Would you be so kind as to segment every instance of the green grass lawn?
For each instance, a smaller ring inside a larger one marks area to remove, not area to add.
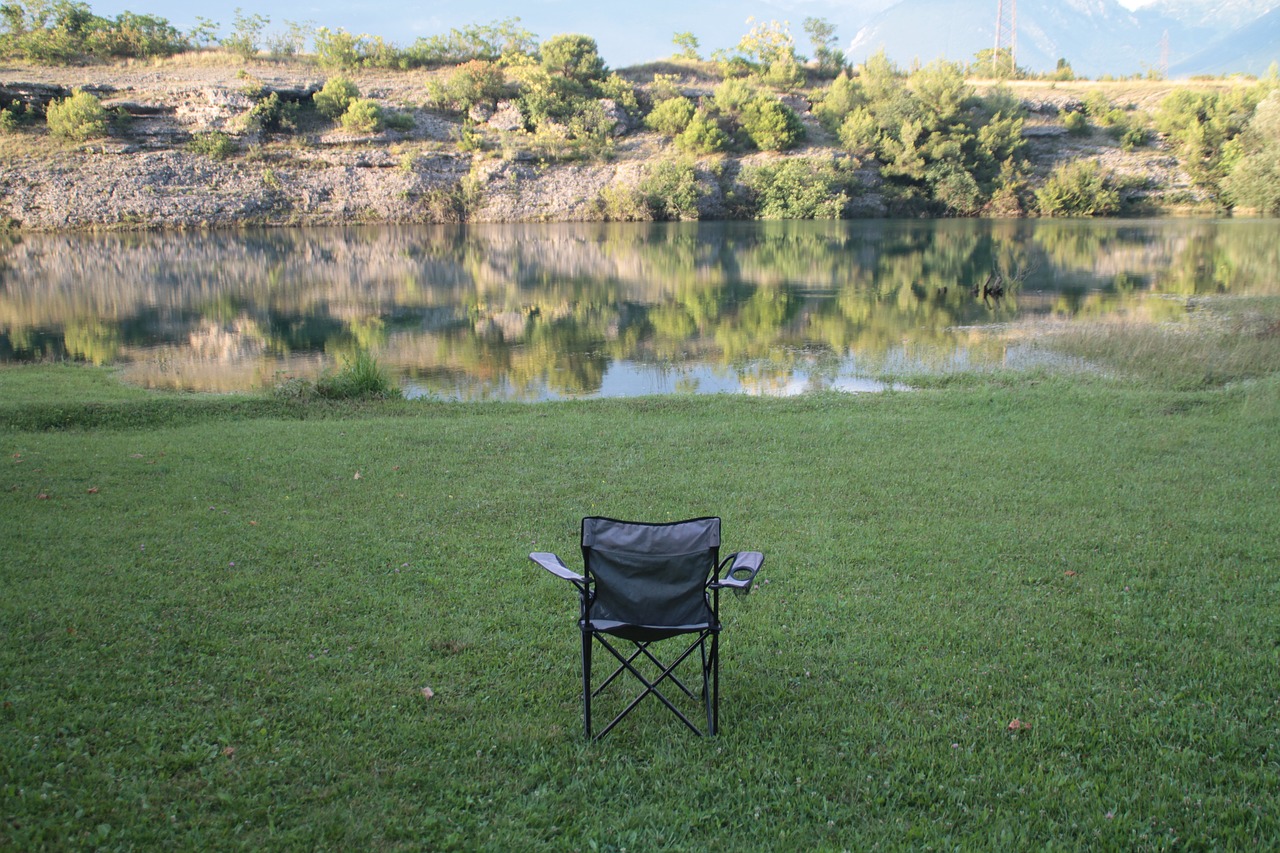
[[[1207,390],[1161,391],[1085,378],[987,377],[914,392],[772,400],[712,397],[546,404],[334,403],[146,395],[118,390],[97,371],[41,367],[0,370],[0,849],[308,849],[681,850],[1061,847],[1071,849],[1267,848],[1280,840],[1280,385],[1272,379]],[[527,562],[528,551],[549,550],[577,563],[579,519],[588,513],[656,521],[708,514],[723,516],[726,550],[761,549],[768,557],[755,593],[723,603],[721,736],[697,739],[654,702],[596,745],[582,740],[573,589]]]

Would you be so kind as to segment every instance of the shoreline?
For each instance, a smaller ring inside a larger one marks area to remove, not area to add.
[[[304,63],[171,62],[69,67],[0,66],[0,94],[39,89],[45,99],[81,86],[97,92],[107,110],[126,118],[110,137],[77,145],[59,142],[42,129],[29,126],[0,136],[8,167],[0,172],[0,232],[72,232],[475,222],[552,222],[623,221],[609,205],[612,197],[633,193],[651,171],[674,161],[691,163],[700,194],[695,208],[679,218],[730,221],[752,218],[735,214],[734,201],[745,189],[739,178],[744,168],[797,159],[823,164],[850,159],[800,96],[785,96],[805,124],[806,142],[786,153],[681,154],[670,139],[633,122],[619,124],[604,156],[588,157],[573,149],[539,150],[530,134],[483,125],[480,144],[463,146],[464,117],[425,106],[428,82],[446,71],[352,71],[348,76],[370,99],[407,117],[405,128],[358,135],[315,120],[283,135],[243,130],[243,119],[251,104],[246,87],[301,102],[323,86],[325,71]],[[1025,131],[1031,189],[1042,184],[1055,165],[1073,160],[1094,159],[1121,185],[1121,218],[1218,215],[1162,141],[1128,152],[1100,129],[1087,136],[1069,136],[1056,115],[1089,87],[1105,86],[1147,109],[1181,82],[1142,87],[1130,81],[1111,84],[1025,84],[1014,90],[1028,111]],[[883,189],[879,163],[855,163],[856,191],[844,219],[897,218]],[[212,133],[226,134],[233,150],[224,157],[195,152],[191,142]],[[691,95],[711,92],[711,82],[692,73],[682,84]],[[641,88],[651,83],[659,71],[625,69],[621,72]]]

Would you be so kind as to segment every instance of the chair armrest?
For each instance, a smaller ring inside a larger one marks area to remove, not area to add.
[[[586,582],[584,577],[568,568],[558,556],[553,553],[543,552],[534,552],[529,555],[531,560],[536,564],[560,578],[570,581],[581,588],[585,588]]]
[[[712,588],[729,588],[739,595],[745,595],[749,593],[756,576],[764,563],[764,556],[761,552],[749,551],[733,553],[721,563],[721,569],[727,564],[731,564],[722,577],[713,582]]]

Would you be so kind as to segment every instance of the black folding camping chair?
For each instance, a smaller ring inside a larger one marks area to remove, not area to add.
[[[704,734],[663,690],[671,694],[673,687],[704,706],[707,736],[717,734],[718,722],[719,591],[728,588],[739,594],[748,594],[765,557],[759,552],[738,552],[719,560],[721,519],[710,517],[667,523],[630,522],[591,516],[582,520],[583,575],[570,570],[554,553],[534,552],[529,557],[540,566],[575,585],[580,595],[584,727],[587,738],[592,739],[592,700],[624,673],[631,674],[644,688],[595,738],[601,738],[647,697],[654,696],[697,734]],[[619,664],[598,686],[592,687],[592,643],[599,643]],[[675,671],[697,651],[701,665],[702,688],[700,697],[683,682]],[[655,643],[682,636],[684,649],[665,663],[659,659]]]

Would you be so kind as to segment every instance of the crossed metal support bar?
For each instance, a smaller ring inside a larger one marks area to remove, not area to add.
[[[698,649],[700,653],[704,688],[702,692],[707,718],[706,734],[715,735],[718,725],[718,631],[704,630],[670,665],[665,664],[648,649],[649,641],[634,641],[636,650],[627,655],[617,649],[599,632],[583,631],[583,685],[585,734],[589,739],[600,740],[649,695],[655,696],[692,731],[699,736],[704,734],[658,687],[669,678],[690,698],[698,698],[675,674],[675,670]],[[591,700],[600,693],[625,670],[634,676],[645,688],[597,734],[592,734]],[[615,657],[620,665],[593,691],[590,683],[591,661],[591,647],[593,638]],[[660,669],[657,677],[651,680],[633,664],[642,654]],[[709,654],[707,648],[708,640],[711,646]]]

